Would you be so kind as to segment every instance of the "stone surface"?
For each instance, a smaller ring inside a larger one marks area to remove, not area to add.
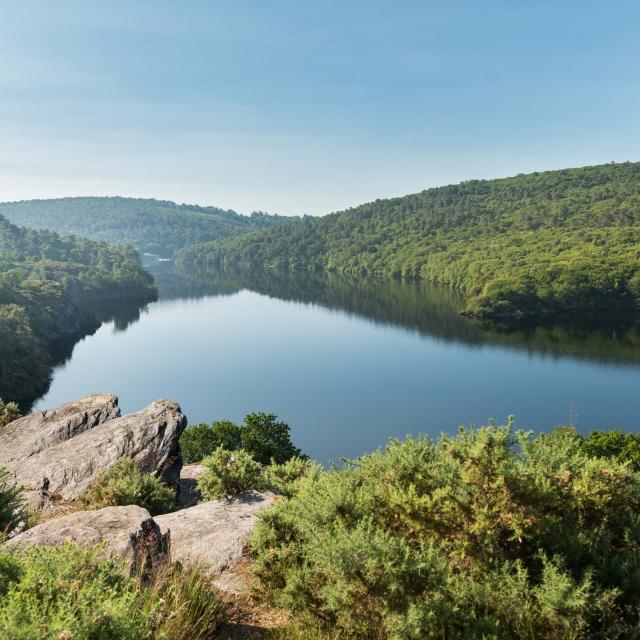
[[[38,453],[44,449],[74,437],[100,424],[120,416],[117,396],[109,394],[95,394],[50,410],[39,411],[9,423],[2,431],[2,438],[0,442],[0,467]]]
[[[195,562],[203,566],[208,575],[215,575],[239,562],[242,558],[244,546],[252,531],[257,514],[275,501],[276,496],[269,492],[248,491],[227,500],[205,502],[173,513],[157,516],[155,520],[164,534],[170,532],[172,559],[184,562]]]
[[[180,475],[179,490],[178,500],[181,507],[192,506],[201,500],[202,496],[197,487],[197,480],[199,476],[205,469],[204,465],[198,464],[183,465]]]
[[[132,506],[109,507],[94,511],[83,511],[46,521],[14,537],[5,544],[10,548],[33,545],[58,546],[68,541],[84,546],[94,546],[105,543],[104,555],[114,555],[126,561],[133,572],[143,568],[148,568],[169,558],[169,534],[162,534],[158,526],[151,517],[148,511],[140,507]]]
[[[177,403],[159,400],[139,412],[108,420],[70,438],[45,447],[25,458],[7,460],[4,465],[14,474],[18,483],[24,486],[26,496],[33,508],[40,509],[52,507],[56,502],[72,500],[82,494],[97,475],[105,470],[121,458],[130,456],[144,471],[156,474],[177,489],[182,465],[178,440],[186,425],[186,419]]]

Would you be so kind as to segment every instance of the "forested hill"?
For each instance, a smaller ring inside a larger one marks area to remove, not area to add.
[[[27,402],[47,388],[51,363],[50,350],[58,341],[83,335],[99,326],[91,311],[93,303],[128,300],[143,304],[157,298],[157,293],[152,276],[141,267],[137,253],[130,246],[116,247],[83,239],[62,237],[52,232],[18,228],[0,216],[0,397],[6,401]]]
[[[171,257],[176,250],[193,243],[210,241],[234,236],[254,230],[287,222],[289,218],[256,212],[247,217],[230,210],[192,205],[179,205],[169,201],[116,197],[77,197],[0,203],[0,214],[15,224],[36,229],[48,229],[62,234],[73,235],[116,244],[131,244],[140,251]]]
[[[424,278],[456,286],[469,296],[468,310],[482,315],[514,315],[538,313],[582,313],[597,309],[638,309],[640,305],[640,163],[622,163],[529,174],[498,180],[475,180],[387,200],[380,200],[320,218],[307,217],[286,229],[274,228],[183,250],[178,257],[182,262],[231,266],[326,269],[350,273]]]

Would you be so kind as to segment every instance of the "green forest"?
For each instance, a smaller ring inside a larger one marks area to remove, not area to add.
[[[157,298],[157,291],[152,278],[141,266],[136,251],[128,246],[116,247],[83,239],[64,237],[52,232],[19,228],[0,216],[0,396],[8,401],[27,402],[45,389],[49,379],[51,364],[50,348],[60,341],[85,334],[96,329],[99,323],[90,311],[93,304],[121,300],[130,300],[145,303]]]
[[[640,305],[640,163],[613,164],[537,173],[496,180],[474,180],[393,199],[377,201],[323,217],[307,217],[285,228],[264,229],[238,237],[186,248],[177,256],[184,264],[324,270],[348,273],[413,279],[420,278],[448,284],[462,291],[467,296],[466,313],[483,316],[578,315],[604,309],[637,311]]]
[[[241,215],[231,210],[193,205],[180,205],[172,202],[151,199],[116,197],[73,197],[0,203],[0,214],[16,225],[37,229],[48,229],[61,234],[85,237],[93,240],[118,244],[130,244],[140,251],[171,258],[175,251],[187,245],[211,241],[234,236],[255,230],[286,223],[290,218],[255,212],[248,216]]]

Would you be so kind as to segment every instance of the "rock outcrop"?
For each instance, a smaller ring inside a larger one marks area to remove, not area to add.
[[[7,548],[23,547],[31,545],[58,546],[70,541],[82,546],[94,547],[104,543],[104,555],[113,555],[127,562],[132,573],[142,570],[147,570],[169,558],[170,538],[168,533],[161,533],[160,529],[147,510],[137,506],[122,506],[120,507],[109,507],[94,511],[83,511],[46,521],[14,537],[6,543]]]
[[[159,400],[140,411],[126,416],[107,419],[66,439],[61,437],[74,429],[52,428],[53,442],[49,443],[37,438],[27,438],[13,451],[13,445],[6,440],[3,433],[1,463],[14,473],[18,483],[24,487],[26,497],[33,508],[40,509],[53,505],[58,501],[72,500],[82,494],[97,475],[123,457],[130,457],[145,471],[155,474],[177,489],[182,464],[179,447],[179,438],[186,425],[186,419],[177,403]],[[27,420],[26,425],[37,424],[37,418],[29,417],[33,422]],[[24,455],[32,447],[32,454]]]
[[[11,422],[3,429],[0,444],[0,466],[5,466],[38,453],[46,448],[74,437],[109,420],[120,416],[117,396],[109,394],[95,394],[60,406],[50,410],[39,411]]]
[[[252,531],[258,513],[273,503],[277,496],[269,492],[248,491],[227,500],[205,502],[176,512],[158,516],[154,518],[163,533],[171,533],[171,559],[183,562],[194,562],[203,567],[208,574],[212,576],[237,563],[242,557],[245,544]]]

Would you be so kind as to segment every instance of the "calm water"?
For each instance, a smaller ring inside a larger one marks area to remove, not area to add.
[[[344,279],[324,276],[297,278],[263,274],[185,276],[165,271],[157,276],[162,298],[144,309],[122,309],[95,333],[77,344],[68,360],[56,368],[49,392],[35,406],[43,409],[99,390],[118,394],[123,412],[137,410],[159,397],[178,401],[192,423],[226,418],[239,421],[248,412],[259,410],[276,413],[291,425],[295,443],[310,455],[324,461],[354,456],[405,434],[452,432],[461,424],[484,424],[489,417],[501,422],[513,413],[519,426],[544,430],[571,421],[584,431],[593,426],[637,430],[637,401],[640,388],[640,332],[634,326],[520,328],[508,330],[482,326],[457,315],[462,302],[451,290],[431,285]]]

